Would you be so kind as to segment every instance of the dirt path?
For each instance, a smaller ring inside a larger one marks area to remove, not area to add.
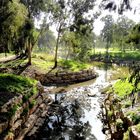
[[[8,61],[15,59],[16,59],[17,56],[13,55],[9,56],[0,58],[0,63]]]

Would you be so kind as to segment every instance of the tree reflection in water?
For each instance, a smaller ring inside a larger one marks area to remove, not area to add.
[[[50,109],[49,110],[49,115],[44,125],[41,130],[39,136],[38,134],[38,139],[49,140],[96,140],[95,136],[91,133],[91,130],[92,128],[88,121],[86,122],[82,122],[81,118],[86,116],[85,115],[84,109],[89,110],[89,112],[91,107],[90,104],[90,100],[91,99],[87,98],[87,94],[83,94],[83,89],[76,91],[78,90],[75,90],[66,94],[56,94],[54,103],[52,104]]]

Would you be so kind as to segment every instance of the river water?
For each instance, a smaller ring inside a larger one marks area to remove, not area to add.
[[[105,140],[105,136],[102,131],[102,123],[98,115],[101,110],[100,105],[100,104],[103,100],[103,95],[102,95],[100,90],[112,83],[108,80],[110,76],[110,72],[108,72],[102,69],[95,68],[95,70],[98,74],[99,76],[94,80],[66,87],[64,87],[65,91],[58,92],[57,94],[50,94],[50,95],[54,100],[54,102],[51,107],[49,111],[49,115],[45,122],[45,123],[41,130],[41,134],[38,137],[38,139],[45,140]]]

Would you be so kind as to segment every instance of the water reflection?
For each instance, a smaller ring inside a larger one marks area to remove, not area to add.
[[[85,117],[85,113],[83,109],[84,108],[88,110],[90,110],[91,106],[90,105],[89,99],[85,98],[83,97],[85,96],[80,96],[79,100],[76,99],[71,96],[73,95],[66,96],[68,95],[61,94],[57,94],[57,100],[53,103],[51,108],[49,111],[49,116],[44,125],[45,127],[41,133],[41,136],[39,136],[39,139],[54,140],[97,140],[91,132],[91,126],[89,122],[88,121],[84,122],[80,119]]]
[[[99,76],[94,82],[87,85],[86,84],[75,88],[73,88],[66,92],[55,94],[51,94],[51,95],[54,100],[54,102],[49,110],[49,114],[43,127],[39,135],[38,134],[38,139],[45,140],[105,140],[105,136],[102,132],[102,124],[99,118],[98,119],[98,115],[101,109],[100,108],[100,102],[102,102],[102,98],[103,98],[100,92],[100,88],[101,89],[109,84],[108,80],[109,78],[109,70],[106,74],[106,70],[102,70],[96,69],[96,71],[99,75]]]

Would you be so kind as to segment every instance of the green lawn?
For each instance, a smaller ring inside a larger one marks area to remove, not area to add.
[[[129,50],[127,50],[124,52],[122,52],[118,50],[113,50],[111,47],[109,50],[109,55],[113,58],[115,59],[128,60],[140,61],[140,50],[133,51]],[[97,48],[95,52],[97,53],[94,55],[99,55],[99,54],[103,56],[104,56],[106,52],[105,48],[99,48],[98,50]]]

